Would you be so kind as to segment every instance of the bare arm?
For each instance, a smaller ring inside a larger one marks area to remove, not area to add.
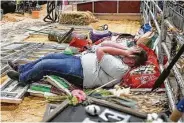
[[[103,47],[107,47],[105,46],[112,47],[124,50],[128,50],[128,48],[124,46],[123,46],[120,44],[113,42],[104,42],[100,45]]]
[[[130,49],[126,50],[117,48],[109,47],[98,47],[98,50],[97,48],[96,53],[98,61],[102,61],[101,60],[106,53],[112,55],[117,55],[121,56],[130,57],[132,58],[135,57],[134,53],[139,53],[140,51],[140,49],[135,47],[132,49]]]
[[[108,47],[99,47],[96,52],[97,57],[98,61],[102,61],[101,60],[105,54],[106,53],[107,53],[111,55],[116,55],[125,56],[129,56],[128,51],[129,50],[125,50],[116,48]]]

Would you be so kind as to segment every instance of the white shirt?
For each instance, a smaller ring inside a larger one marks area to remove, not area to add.
[[[107,83],[112,80],[116,79],[118,80],[114,82],[109,85],[105,87],[108,87],[112,86],[115,84],[121,81],[122,78],[129,69],[128,65],[124,64],[122,60],[118,57],[114,56],[108,54],[104,55],[100,62],[98,62],[97,57],[95,53],[86,53],[81,56],[81,61],[83,69],[83,73],[84,77],[83,84],[84,88],[91,88],[98,87]]]

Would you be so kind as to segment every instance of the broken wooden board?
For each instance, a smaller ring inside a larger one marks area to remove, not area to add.
[[[58,104],[47,104],[46,109],[44,114],[43,119],[46,119],[52,112],[53,111],[60,105]]]
[[[67,100],[66,100],[62,103],[58,105],[52,104],[47,105],[47,108],[42,121],[47,122],[75,122],[95,122],[102,121],[100,122],[114,121],[114,122],[118,120],[126,122],[142,122],[146,120],[147,115],[143,113],[140,113],[135,110],[128,108],[123,107],[119,105],[113,103],[113,104],[106,101],[93,98],[90,97],[90,104],[94,104],[100,106],[101,111],[99,115],[95,117],[90,115],[85,112],[85,105],[81,104],[75,106],[69,105],[69,101]],[[108,114],[110,114],[114,117],[109,117],[105,115]],[[73,117],[68,117],[68,116],[72,116]]]

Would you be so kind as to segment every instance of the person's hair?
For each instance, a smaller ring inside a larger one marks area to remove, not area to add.
[[[135,66],[139,66],[145,64],[145,63],[147,60],[148,59],[147,54],[145,50],[141,49],[142,50],[138,53],[134,53],[135,57]]]

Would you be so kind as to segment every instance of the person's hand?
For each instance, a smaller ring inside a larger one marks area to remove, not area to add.
[[[136,57],[135,56],[134,53],[140,53],[141,50],[139,48],[135,47],[131,48],[130,47],[127,51],[126,49],[126,56],[132,58]]]

